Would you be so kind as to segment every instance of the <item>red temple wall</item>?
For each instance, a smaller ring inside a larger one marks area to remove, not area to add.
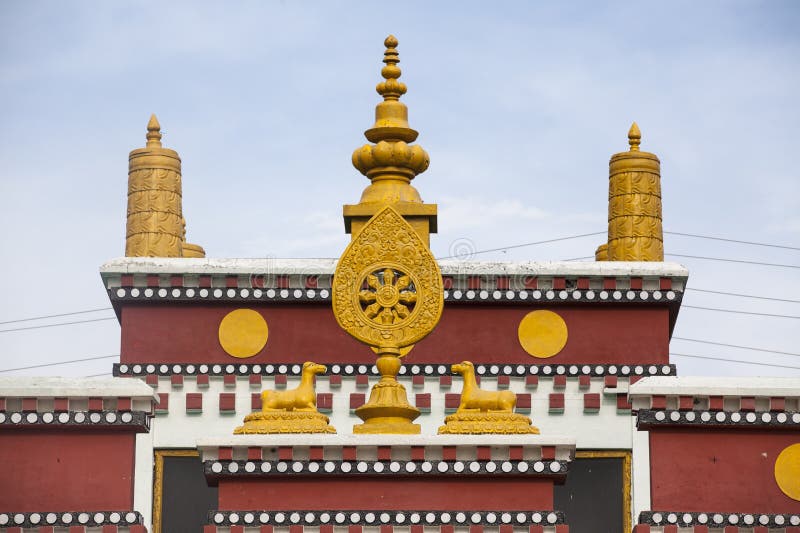
[[[559,364],[582,363],[668,363],[669,331],[668,309],[655,307],[572,306],[528,307],[469,306],[447,305],[438,326],[430,336],[417,344],[409,355],[408,362],[431,363],[451,363],[463,360],[487,363]],[[245,362],[249,363],[302,362],[311,359],[321,363],[344,362],[374,362],[374,354],[369,348],[352,339],[338,326],[329,305],[250,305],[242,306],[259,311],[268,323],[269,335],[265,348],[258,355],[245,359],[232,358],[223,351],[218,340],[218,326],[224,315],[241,306],[222,305],[163,305],[148,306],[127,305],[122,309],[121,362]],[[517,331],[521,318],[534,309],[550,309],[561,315],[569,329],[569,338],[562,352],[548,359],[537,359],[527,354],[519,344]]]
[[[785,447],[800,442],[800,433],[771,431],[767,433],[747,430],[703,431],[683,429],[659,429],[650,431],[651,491],[652,510],[661,510],[784,513],[800,511],[800,501],[792,500],[782,492],[775,481],[774,466],[776,458]]]
[[[425,475],[425,480],[399,477],[392,479],[346,479],[242,480],[223,479],[219,481],[219,510],[251,509],[282,510],[288,509],[337,510],[493,510],[553,510],[553,481],[548,479],[537,480],[457,479],[441,478],[434,480]]]
[[[77,432],[26,431],[4,431],[0,439],[0,507],[7,511],[21,512],[42,511],[110,510],[127,510],[133,508],[133,490],[135,435],[130,433]]]

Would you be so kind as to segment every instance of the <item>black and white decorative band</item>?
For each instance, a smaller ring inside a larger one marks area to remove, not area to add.
[[[640,428],[659,425],[663,426],[678,425],[727,427],[754,427],[773,426],[791,428],[800,430],[800,412],[758,412],[750,411],[746,412],[738,411],[731,412],[719,411],[638,410],[637,423]]]
[[[459,526],[480,525],[487,526],[508,524],[531,525],[554,525],[566,523],[564,515],[561,511],[431,511],[412,510],[391,511],[350,510],[343,511],[209,511],[208,518],[210,524],[223,526],[236,525],[268,525],[279,526],[302,525],[313,526],[330,524],[335,526],[354,525],[372,526],[387,525],[423,525],[427,526],[450,525]]]
[[[524,377],[529,375],[549,377],[559,375],[575,377],[585,375],[596,377],[609,376],[629,377],[634,376],[671,376],[676,374],[675,364],[588,364],[554,365],[498,364],[475,364],[476,375],[488,377],[497,376]],[[247,376],[254,374],[268,376],[277,375],[300,376],[302,371],[302,365],[297,363],[238,364],[178,363],[168,364],[162,363],[114,363],[113,368],[113,376],[178,375],[211,375],[215,376],[234,375]],[[404,365],[400,370],[400,376],[417,376],[434,377],[454,375],[450,369],[450,365],[421,363]],[[328,374],[348,376],[363,375],[380,376],[376,366],[362,363],[327,363]]]
[[[236,461],[219,460],[204,462],[205,475],[211,477],[232,476],[299,475],[367,475],[371,477],[377,475],[455,475],[533,475],[550,476],[565,475],[568,471],[568,461],[461,461],[457,460],[401,461],[350,461],[336,460],[314,461]]]
[[[112,426],[125,427],[149,428],[149,415],[143,411],[94,411],[30,412],[6,411],[0,413],[0,427],[15,426],[34,426],[38,427],[47,426],[75,426],[108,427]]]
[[[17,527],[24,528],[44,526],[62,527],[79,526],[128,525],[139,525],[143,523],[141,513],[134,511],[105,511],[83,512],[52,512],[42,511],[40,512],[28,512],[22,513],[4,512],[0,513],[0,527]]]
[[[777,527],[796,526],[800,525],[800,514],[775,514],[741,513],[695,512],[660,511],[645,511],[639,514],[639,523],[654,525],[671,525],[686,526],[703,525],[713,527],[737,526],[744,527],[754,526]]]
[[[516,303],[537,302],[563,303],[578,302],[621,303],[649,303],[654,304],[676,302],[682,300],[682,292],[670,290],[608,290],[576,289],[529,289],[523,290],[453,289],[444,291],[443,295],[446,302],[484,303],[491,302],[512,302]],[[292,289],[269,288],[265,289],[251,288],[231,288],[141,287],[120,287],[107,289],[111,299],[115,301],[250,301],[285,302],[329,302],[331,298],[329,289],[296,288]]]

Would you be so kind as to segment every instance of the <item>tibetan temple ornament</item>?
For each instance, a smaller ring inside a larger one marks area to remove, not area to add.
[[[405,388],[395,379],[402,365],[401,359],[415,343],[429,334],[439,321],[443,307],[443,283],[437,262],[429,250],[429,234],[436,231],[436,204],[423,204],[420,194],[409,182],[428,168],[429,156],[420,146],[407,144],[416,140],[418,133],[409,127],[407,107],[398,100],[407,90],[406,85],[398,80],[401,74],[396,38],[390,35],[385,40],[384,66],[381,73],[384,80],[375,87],[384,100],[376,106],[374,126],[364,133],[370,142],[355,151],[352,157],[353,165],[372,182],[363,192],[359,204],[344,206],[343,213],[346,231],[352,235],[352,240],[339,260],[332,283],[332,306],[337,323],[350,335],[371,347],[378,357],[376,364],[382,378],[371,390],[369,401],[354,411],[365,423],[354,426],[354,433],[418,434],[422,428],[413,422],[421,412],[408,402]]]
[[[338,262],[332,285],[332,302],[334,315],[339,325],[354,338],[372,347],[378,355],[377,364],[382,379],[371,389],[369,401],[354,411],[365,423],[354,426],[354,433],[396,433],[413,434],[420,433],[420,426],[411,422],[419,416],[420,411],[408,403],[405,388],[395,379],[401,367],[401,350],[414,344],[429,334],[439,321],[443,307],[443,282],[437,262],[422,239],[406,220],[391,206],[386,206],[369,220],[344,251]]]
[[[383,99],[375,108],[375,124],[365,132],[365,136],[372,144],[365,144],[352,153],[352,162],[355,168],[370,180],[370,185],[365,188],[358,204],[343,206],[343,213],[346,232],[355,236],[369,219],[385,205],[392,205],[417,232],[425,243],[429,246],[429,234],[437,232],[437,205],[424,203],[417,189],[410,184],[412,180],[427,169],[430,161],[427,153],[420,145],[412,145],[419,133],[408,125],[408,108],[399,99],[407,90],[406,85],[398,79],[402,73],[399,67],[398,40],[390,34],[385,40],[384,66],[381,71],[384,80],[376,86],[376,90]]]
[[[608,243],[600,246],[596,252],[596,260],[621,261],[664,261],[661,194],[660,177],[660,162],[656,154],[640,151],[641,135],[638,125],[634,122],[629,130],[628,137],[630,147],[629,151],[615,154],[610,159],[609,168]]]
[[[313,362],[305,362],[302,367],[301,382],[298,387],[286,391],[266,390],[261,393],[262,408],[260,412],[251,413],[245,417],[243,426],[238,427],[234,430],[234,434],[316,433],[336,433],[335,427],[329,425],[329,418],[317,411],[316,403],[315,376],[327,372],[327,367]]]
[[[181,159],[176,151],[162,147],[160,125],[155,115],[152,115],[147,126],[146,147],[133,150],[129,155],[127,224],[125,256],[164,257],[205,257],[205,252],[201,246],[185,242],[186,222],[182,214],[182,190]]]
[[[462,375],[464,381],[459,406],[455,413],[445,418],[445,425],[439,427],[438,434],[539,434],[539,429],[533,426],[531,420],[526,416],[513,412],[516,402],[516,394],[508,390],[493,391],[480,389],[477,384],[473,362],[466,361],[451,366],[452,372]]]

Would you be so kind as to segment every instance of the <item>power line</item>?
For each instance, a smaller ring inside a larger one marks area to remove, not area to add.
[[[107,318],[102,318],[78,321],[66,322],[55,324],[42,325],[0,330],[0,333],[28,330],[45,328],[61,326],[94,322],[110,320],[116,320],[116,317],[109,317]]]
[[[670,355],[682,357],[717,361],[721,361],[760,366],[765,366],[800,370],[800,367],[757,362],[744,361],[732,359],[710,357],[678,353],[670,352]]]
[[[607,233],[606,231],[596,232],[576,235],[557,238],[539,241],[518,244],[502,247],[468,252],[465,255],[469,257],[475,255],[499,251],[504,251],[512,249],[543,244],[591,236],[601,235]],[[440,257],[437,259],[447,259],[460,257],[460,255],[452,255],[448,256]]]
[[[119,354],[113,354],[115,355],[110,355],[94,357],[79,359],[70,360],[59,362],[48,363],[23,367],[8,369],[0,370],[0,373],[31,369],[48,367],[53,366],[68,364],[79,362],[98,360],[110,358],[119,357]]]
[[[717,261],[737,263],[765,266],[788,268],[792,268],[799,269],[800,265],[778,264],[754,261],[742,260],[734,259],[703,256],[686,255],[684,254],[667,253],[666,256],[688,258]]]
[[[773,350],[740,345],[731,344],[695,339],[672,336],[672,339],[699,343],[729,347],[743,349],[758,351],[777,354],[795,356],[800,357],[800,353],[796,353]]]
[[[108,310],[113,309],[110,307],[104,307],[106,308],[101,308],[79,311],[57,314],[33,317],[28,318],[4,321],[0,322],[0,325],[14,323],[30,321],[74,315],[91,313],[96,312]]]
[[[713,240],[758,246],[795,250],[800,251],[800,248],[796,247],[758,242],[732,239],[719,237],[694,234],[676,232],[664,231],[665,234],[675,235],[712,240]]]
[[[97,377],[111,375],[111,372],[105,372],[103,373],[86,376],[83,376],[86,378]]]
[[[794,303],[800,303],[800,300],[786,299],[777,298],[743,294],[739,293],[733,293],[720,291],[701,289],[690,287],[686,287],[686,290],[715,294],[730,296],[758,299],[764,300],[785,302]]]
[[[800,319],[800,316],[789,315],[775,314],[752,312],[743,311],[726,309],[695,306],[684,304],[680,306],[683,308],[689,308],[703,310],[723,312],[739,314],[752,315],[759,316],[774,317],[796,319]]]

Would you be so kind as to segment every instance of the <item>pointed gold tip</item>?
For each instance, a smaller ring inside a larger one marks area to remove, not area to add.
[[[148,132],[146,136],[147,142],[146,147],[162,147],[161,140],[162,135],[160,131],[161,127],[159,122],[155,114],[152,114],[149,120],[147,127]]]
[[[406,92],[406,87],[404,83],[397,81],[401,74],[401,68],[397,65],[400,61],[399,54],[396,48],[398,41],[393,35],[389,35],[384,41],[385,49],[383,63],[386,65],[381,69],[381,74],[385,81],[378,84],[376,88],[377,92],[387,100],[396,100]]]
[[[628,133],[628,138],[630,147],[630,151],[638,151],[641,140],[641,133],[639,128],[636,122],[634,121],[631,126]]]

